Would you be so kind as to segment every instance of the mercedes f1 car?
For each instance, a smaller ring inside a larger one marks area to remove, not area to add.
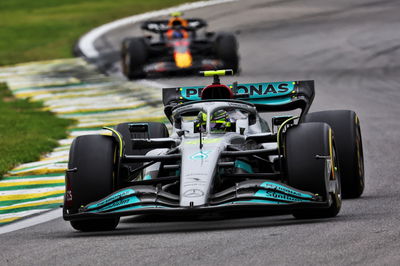
[[[293,214],[296,218],[320,218],[337,216],[341,207],[342,194],[347,197],[360,197],[364,188],[363,154],[359,119],[353,111],[343,110],[308,112],[314,97],[314,81],[275,82],[222,85],[218,76],[232,71],[205,71],[205,76],[214,76],[213,84],[205,86],[166,88],[162,92],[165,113],[172,126],[171,136],[164,124],[152,122],[142,123],[123,123],[109,129],[110,135],[86,135],[77,137],[72,143],[66,177],[66,190],[63,211],[64,219],[70,221],[73,228],[83,231],[115,229],[121,216],[140,214],[159,214],[164,215],[221,213],[251,210],[264,215],[279,210]],[[299,116],[286,115],[272,116],[270,124],[260,115],[266,112],[280,112],[298,109]]]
[[[234,35],[229,33],[200,32],[200,29],[206,28],[207,24],[203,19],[184,19],[178,16],[181,14],[176,14],[169,20],[146,21],[140,26],[143,30],[159,36],[150,35],[145,37],[125,38],[122,43],[121,53],[122,71],[127,78],[131,80],[145,77],[149,74],[155,74],[192,73],[201,70],[208,70],[226,68],[234,69],[235,73],[239,70],[239,63],[238,46],[237,41]]]

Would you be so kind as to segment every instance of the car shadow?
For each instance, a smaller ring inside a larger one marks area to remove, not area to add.
[[[229,230],[237,230],[249,228],[271,227],[284,226],[297,226],[303,224],[324,223],[336,221],[340,220],[340,216],[335,218],[315,219],[297,219],[290,215],[272,215],[262,216],[255,214],[251,214],[238,218],[238,215],[233,215],[198,217],[174,217],[150,215],[140,215],[121,219],[120,223],[116,230],[103,232],[73,232],[68,234],[67,237],[88,237],[128,235],[163,234],[171,233],[212,231]]]
[[[372,213],[363,206],[372,200],[375,201],[386,200],[397,195],[384,195],[366,194],[360,198],[344,200],[342,210],[337,217],[320,219],[297,219],[287,213],[281,213],[277,212],[266,215],[260,215],[260,212],[255,211],[239,212],[198,216],[178,216],[156,215],[137,215],[122,218],[119,224],[115,231],[95,232],[78,232],[69,227],[70,230],[64,234],[57,237],[96,237],[101,236],[105,237],[123,235],[141,235],[152,234],[185,233],[207,231],[239,230],[243,229],[306,225],[307,224],[348,222],[350,220],[375,220],[377,215],[388,215],[384,209],[380,214],[376,212]]]

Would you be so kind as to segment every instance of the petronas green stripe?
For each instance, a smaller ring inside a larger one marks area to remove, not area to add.
[[[59,186],[64,184],[64,182],[61,182],[57,181],[57,182],[49,184],[38,184],[28,185],[16,186],[4,187],[0,187],[0,191],[7,191],[12,190],[25,189],[42,188],[50,187]]]
[[[36,178],[53,177],[60,176],[64,176],[63,174],[57,173],[48,173],[50,174],[33,175],[15,176],[11,176],[5,177],[1,180],[15,180],[19,179]]]
[[[9,206],[14,204],[30,202],[39,200],[43,199],[57,197],[62,196],[65,194],[63,193],[59,193],[61,194],[56,194],[49,196],[34,198],[27,199],[21,200],[2,201],[0,203],[0,207]]]
[[[27,207],[25,207],[12,209],[1,211],[0,209],[0,214],[6,214],[13,213],[30,210],[39,209],[46,209],[55,208],[60,206],[60,203],[54,203],[52,204],[48,204],[40,205],[32,207],[33,206]]]

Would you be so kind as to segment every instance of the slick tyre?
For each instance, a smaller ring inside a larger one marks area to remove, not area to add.
[[[134,141],[131,140],[136,138],[140,139],[157,138],[165,138],[169,137],[169,133],[167,128],[164,123],[154,122],[143,122],[141,123],[130,122],[118,124],[114,129],[120,133],[125,145],[125,153],[128,155],[145,155],[149,150],[150,152],[151,147],[145,147],[141,146],[140,148],[136,147]],[[131,124],[148,124],[148,132],[131,132],[129,128]],[[133,163],[129,165],[132,169],[142,166],[143,163]],[[127,181],[135,179],[138,175],[130,177]]]
[[[341,206],[340,174],[339,175],[333,136],[331,129],[326,123],[304,123],[288,129],[286,133],[285,144],[286,149],[285,152],[288,183],[292,187],[320,195],[324,201],[332,202],[329,208],[317,208],[297,210],[292,214],[297,218],[323,218],[334,217],[339,213]],[[322,156],[322,158],[317,158],[317,155]],[[328,159],[332,164],[327,163]],[[329,176],[326,175],[328,170]]]
[[[227,69],[232,69],[235,75],[239,72],[239,62],[238,47],[238,43],[235,36],[233,34],[223,33],[217,37],[216,42],[216,51],[217,57],[223,61],[224,63],[224,67]]]
[[[96,201],[110,194],[114,191],[114,182],[113,178],[114,166],[114,158],[116,150],[115,142],[111,137],[100,135],[87,135],[78,137],[72,142],[69,158],[68,169],[74,170],[70,175],[71,180],[68,185],[71,189],[72,201],[72,205],[68,207],[68,213],[77,213],[79,208],[86,205],[91,202]],[[119,218],[96,219],[71,221],[71,226],[75,229],[81,231],[96,231],[111,230],[115,229],[119,222]]]
[[[126,39],[122,42],[121,53],[122,70],[125,76],[130,80],[144,78],[146,77],[146,73],[144,72],[143,68],[146,62],[148,55],[148,51],[145,39],[143,38],[129,38],[131,39]]]
[[[361,134],[360,123],[358,118],[355,112],[348,110],[333,110],[331,111],[325,111],[310,113],[305,116],[305,122],[324,122],[330,125],[330,126],[334,132],[338,155],[339,160],[342,189],[343,198],[357,198],[361,196],[364,190],[365,184],[363,151]]]

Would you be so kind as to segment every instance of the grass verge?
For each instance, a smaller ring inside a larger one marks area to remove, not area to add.
[[[15,99],[4,83],[0,83],[0,179],[10,169],[18,164],[35,161],[39,159],[40,155],[51,150],[57,146],[57,140],[66,137],[66,128],[73,123],[73,121],[56,117],[53,113],[39,110],[44,106],[39,102],[30,102],[27,100]]]
[[[93,28],[116,19],[152,10],[159,9],[187,2],[192,2],[195,0],[90,0],[1,0],[0,5],[0,65],[8,65],[22,62],[72,57],[72,47],[81,35]]]

